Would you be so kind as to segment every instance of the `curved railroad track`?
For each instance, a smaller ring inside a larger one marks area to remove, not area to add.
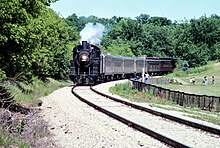
[[[143,107],[130,103],[126,101],[122,101],[116,98],[113,98],[105,94],[98,92],[94,89],[90,89],[90,87],[74,87],[72,90],[73,94],[82,101],[86,103],[96,109],[119,121],[152,137],[171,146],[176,147],[207,147],[211,145],[220,146],[219,137],[219,131],[211,128],[208,130],[208,127],[201,126],[194,123],[190,123],[165,114],[153,111],[149,111],[149,110]],[[203,130],[208,131],[213,133],[215,134],[208,133],[195,128],[199,128]],[[193,126],[194,128],[189,126]]]
[[[220,136],[220,129],[215,128],[207,125],[201,124],[191,121],[180,118],[164,113],[147,108],[139,105],[137,105],[133,103],[131,103],[127,101],[119,99],[115,97],[110,96],[97,90],[92,87],[90,89],[96,93],[101,95],[105,97],[115,101],[118,102],[119,102],[132,107],[136,109],[150,113],[157,116],[160,116],[167,119],[189,126],[209,132]]]

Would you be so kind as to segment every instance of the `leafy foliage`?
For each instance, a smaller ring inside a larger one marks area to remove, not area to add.
[[[5,72],[0,69],[0,82],[6,78]]]
[[[104,50],[101,50],[105,53],[107,53],[113,55],[119,56],[134,57],[134,54],[133,54],[131,49],[130,49],[128,45],[124,44],[110,44],[112,45],[108,46],[108,48]]]
[[[84,27],[87,22],[104,24],[106,28],[105,35],[101,43],[103,51],[114,55],[129,56],[141,56],[174,57],[187,61],[190,67],[195,67],[206,64],[211,60],[220,60],[220,17],[216,15],[212,15],[209,17],[203,16],[198,19],[187,20],[173,23],[165,17],[151,17],[146,14],[141,14],[134,19],[122,17],[100,18],[92,15],[88,17],[82,16],[78,16],[74,13],[65,19],[60,18],[54,11],[46,7],[58,0],[1,0],[0,5],[0,80],[7,78],[5,77],[24,80],[30,80],[34,76],[43,78],[50,77],[61,79],[68,77],[69,66],[69,62],[71,58],[71,49],[75,44],[79,42],[79,33]]]
[[[118,22],[112,26],[112,28],[104,38],[102,44],[106,49],[113,44],[116,45],[116,44],[120,45],[122,43],[127,45],[132,51],[135,56],[148,55],[146,56],[169,57],[173,57],[188,61],[189,67],[195,67],[207,64],[211,60],[219,60],[219,55],[220,47],[219,49],[220,33],[220,19],[217,15],[213,15],[210,17],[203,16],[197,20],[193,19],[189,21],[185,20],[185,21],[176,22],[172,23],[169,19],[161,17],[151,17],[146,14],[142,14],[134,20],[129,18],[123,18]]]
[[[34,0],[30,1],[24,0],[23,1],[17,0],[4,0],[0,2],[0,28],[1,32],[0,37],[0,57],[1,61],[0,66],[1,71],[6,74],[7,77],[13,77],[17,79],[29,80],[34,76],[38,76],[45,79],[45,77],[64,78],[67,76],[69,65],[70,56],[67,47],[66,49],[66,44],[70,41],[74,40],[78,40],[78,34],[76,28],[68,26],[66,22],[62,19],[57,16],[53,11],[45,6],[47,4],[53,1],[49,0]]]

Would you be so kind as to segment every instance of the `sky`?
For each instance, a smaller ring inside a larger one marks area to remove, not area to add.
[[[142,14],[147,14],[152,17],[154,16],[165,17],[172,20],[172,21],[176,20],[177,21],[193,19],[193,18],[197,19],[205,15],[208,17],[212,14],[216,14],[220,17],[220,0],[60,0],[55,3],[51,4],[51,8],[57,12],[60,16],[66,18],[74,13],[78,16],[84,16],[88,17],[88,16],[92,15],[96,16],[100,18],[110,18],[114,16],[121,17],[127,17],[134,18]]]

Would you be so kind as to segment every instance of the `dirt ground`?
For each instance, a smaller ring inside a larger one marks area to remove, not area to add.
[[[7,134],[8,134],[14,139],[22,139],[22,140],[30,145],[30,147],[37,147],[41,148],[50,147],[59,147],[57,144],[56,146],[53,140],[52,141],[52,136],[48,129],[48,125],[47,124],[42,118],[39,114],[40,110],[39,108],[30,108],[30,110],[24,114],[25,113],[11,111],[8,109],[2,109],[1,107],[0,112],[0,135]],[[17,146],[15,142],[12,141],[14,140],[8,140],[8,142],[4,143],[3,147],[7,147],[10,146],[10,147]]]

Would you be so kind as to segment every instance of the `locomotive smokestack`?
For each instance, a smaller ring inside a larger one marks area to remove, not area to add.
[[[87,41],[82,41],[82,50],[87,50]]]

